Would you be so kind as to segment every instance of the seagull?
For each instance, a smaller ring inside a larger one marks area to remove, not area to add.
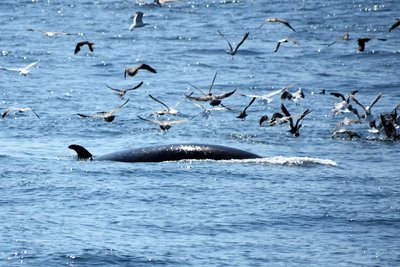
[[[333,118],[334,117],[339,113],[346,113],[351,112],[357,116],[359,119],[360,117],[357,109],[353,107],[350,103],[350,95],[353,95],[357,93],[359,91],[357,90],[356,90],[349,93],[347,99],[343,94],[334,92],[329,93],[331,94],[331,95],[342,99],[343,100],[339,102],[334,104],[334,106],[332,110],[333,114]]]
[[[245,33],[241,41],[237,44],[235,48],[233,50],[233,47],[227,38],[219,31],[217,32],[225,39],[229,46],[229,51],[227,51],[225,52],[233,57],[237,52],[239,48],[244,42],[248,37],[249,36],[249,32],[245,32]]]
[[[279,40],[276,45],[275,50],[272,52],[276,53],[278,51],[281,44],[282,43],[292,42],[293,43],[300,46],[300,43],[299,45],[298,41],[291,39],[284,38],[284,39]]]
[[[175,116],[182,116],[176,108],[180,102],[178,102],[173,106],[169,106],[167,105],[163,102],[156,98],[150,94],[149,93],[149,97],[153,100],[159,103],[165,107],[166,107],[166,109],[154,112],[152,115],[155,115],[160,116],[169,114]]]
[[[70,33],[62,32],[58,32],[46,31],[38,29],[34,29],[30,28],[26,30],[29,31],[34,31],[43,33],[45,36],[50,37],[54,37],[58,35],[71,35]]]
[[[329,47],[334,44],[338,42],[339,41],[343,41],[341,40],[348,41],[349,39],[349,34],[347,31],[346,33],[333,42],[328,45],[328,47]]]
[[[269,121],[269,126],[271,126],[271,127],[276,125],[280,125],[286,123],[290,121],[291,116],[289,117],[286,116],[278,112],[274,112],[270,120]]]
[[[400,18],[397,18],[395,23],[392,25],[388,31],[390,32],[399,26],[400,26]]]
[[[310,113],[312,112],[309,109],[305,110],[301,116],[297,119],[296,124],[293,124],[293,119],[292,117],[286,108],[282,103],[281,105],[281,109],[282,111],[289,120],[290,125],[290,129],[289,131],[292,135],[296,137],[300,136],[300,132],[299,131],[302,126],[302,122],[304,119],[304,117]]]
[[[125,94],[126,94],[126,92],[137,89],[143,84],[143,81],[141,82],[135,86],[131,88],[125,89],[117,89],[112,87],[108,85],[106,85],[107,87],[116,92],[118,96],[122,99],[123,99]]]
[[[2,114],[2,118],[4,118],[8,115],[13,112],[17,113],[21,113],[29,111],[32,111],[36,116],[36,117],[40,119],[39,115],[31,108],[29,107],[25,107],[21,108],[17,107],[8,107]]]
[[[165,120],[166,121],[155,120],[151,120],[143,118],[144,117],[136,116],[140,119],[150,123],[159,125],[160,129],[164,131],[169,130],[172,126],[174,124],[178,124],[186,122],[186,120],[169,121]]]
[[[109,112],[98,112],[93,115],[86,115],[78,113],[78,114],[80,117],[89,118],[101,118],[105,120],[107,122],[111,122],[115,119],[115,115],[114,114],[124,106],[128,103],[129,99],[128,99],[121,105],[115,108]]]
[[[152,3],[159,5],[160,7],[164,4],[170,2],[181,2],[178,0],[154,0],[154,2]]]
[[[381,92],[376,96],[369,106],[364,106],[354,95],[350,95],[350,98],[362,108],[365,112],[365,114],[361,117],[364,117],[365,121],[370,125],[368,126],[374,130],[376,129],[376,123],[375,125],[376,120],[375,116],[371,113],[371,110],[374,105],[378,102],[381,97],[383,93]]]
[[[350,139],[354,139],[352,138],[356,137],[361,139],[360,133],[359,135],[356,131],[347,129],[340,129],[336,131],[332,134],[332,136],[330,137],[335,138],[338,136],[336,135],[348,135]]]
[[[253,98],[254,97],[266,102],[269,103],[273,100],[273,96],[274,96],[282,92],[291,86],[290,84],[289,86],[281,88],[281,89],[276,90],[272,91],[269,93],[263,95],[247,94],[241,94],[239,95],[249,97]]]
[[[155,69],[154,69],[150,66],[146,64],[142,63],[133,67],[126,67],[124,73],[124,77],[126,80],[126,76],[135,76],[139,70],[146,70],[153,73],[157,73]]]
[[[289,24],[289,22],[283,19],[279,18],[269,18],[267,19],[263,22],[259,28],[260,28],[267,22],[277,23],[281,23],[285,25],[293,31],[296,32],[294,28]]]
[[[136,12],[132,17],[131,15],[132,20],[132,24],[130,25],[129,30],[132,31],[136,28],[144,27],[145,26],[149,24],[147,23],[143,23],[143,19],[142,21],[143,16],[143,12]]]
[[[82,46],[87,45],[90,51],[93,52],[94,49],[93,48],[94,43],[90,42],[87,40],[79,42],[76,45],[75,49],[74,54],[77,54],[80,50]]]
[[[252,99],[242,112],[236,117],[239,118],[243,120],[246,119],[244,118],[248,116],[247,115],[246,111],[253,103],[256,99],[256,97],[253,97]]]
[[[369,42],[369,41],[374,39],[382,41],[386,41],[388,39],[382,38],[359,38],[357,39],[358,45],[358,50],[359,52],[363,52],[365,49],[365,43]]]
[[[336,124],[335,129],[337,129],[341,127],[342,126],[349,126],[351,124],[361,124],[362,122],[360,120],[356,119],[350,119],[347,117],[344,118],[344,119]]]
[[[289,92],[287,87],[286,87],[281,96],[281,100],[291,100],[297,104],[295,105],[299,105],[299,102],[305,98],[304,92],[303,92],[302,88],[299,88],[296,92],[292,93]]]
[[[236,92],[236,89],[230,92],[222,94],[216,95],[212,94],[211,91],[215,81],[217,74],[217,72],[216,72],[211,84],[209,88],[208,94],[206,94],[199,88],[189,83],[189,85],[190,85],[201,92],[204,96],[196,97],[191,95],[194,93],[188,94],[190,95],[185,95],[186,97],[192,100],[199,101],[209,101],[211,106],[217,106],[221,104],[221,100],[230,96]]]
[[[0,70],[15,71],[19,72],[19,74],[25,76],[30,72],[30,68],[31,68],[38,63],[38,61],[34,61],[26,66],[17,68],[12,68],[0,67]]]

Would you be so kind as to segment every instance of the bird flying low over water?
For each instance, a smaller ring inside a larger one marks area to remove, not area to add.
[[[399,26],[400,26],[400,18],[397,18],[395,23],[390,27],[388,31],[390,32]]]
[[[260,28],[267,22],[276,23],[281,23],[288,27],[289,28],[293,31],[296,32],[296,30],[290,25],[288,21],[280,18],[268,18],[260,25],[259,29]]]
[[[165,107],[166,107],[166,109],[157,111],[152,114],[153,115],[155,115],[160,116],[169,114],[175,116],[184,116],[183,114],[179,113],[179,112],[176,107],[181,102],[177,102],[174,106],[169,106],[167,105],[163,102],[150,94],[149,93],[149,97],[153,100],[157,102]]]
[[[79,42],[78,42],[75,47],[74,54],[76,54],[80,51],[82,46],[87,45],[90,51],[92,52],[94,51],[93,47],[94,43],[90,42],[87,40]]]
[[[348,41],[349,39],[349,34],[347,31],[346,33],[337,39],[333,42],[328,45],[328,47],[329,47],[336,43],[340,41]]]
[[[279,49],[281,45],[281,43],[285,43],[292,42],[292,43],[297,45],[300,46],[299,42],[295,40],[291,39],[284,38],[284,39],[279,40],[276,45],[275,50],[272,52],[276,53]]]
[[[350,103],[350,95],[354,95],[359,91],[357,90],[356,90],[349,93],[347,98],[342,94],[341,93],[331,92],[330,95],[334,96],[343,100],[339,102],[334,104],[334,106],[332,110],[333,114],[333,117],[340,113],[347,113],[351,112],[357,116],[359,118],[360,118],[359,114],[356,108],[353,107]]]
[[[173,124],[177,124],[184,123],[187,121],[185,120],[180,120],[174,121],[162,120],[164,121],[158,120],[154,120],[146,119],[140,116],[136,116],[140,119],[147,122],[154,124],[159,125],[160,129],[164,131],[169,130],[172,126]]]
[[[19,72],[19,74],[25,76],[30,72],[30,68],[31,68],[39,62],[37,61],[35,61],[23,67],[15,68],[0,67],[0,70],[15,71]]]
[[[375,39],[378,40],[382,41],[386,41],[388,39],[382,38],[359,38],[357,39],[358,45],[358,50],[359,52],[363,52],[365,49],[365,44],[371,40]]]
[[[124,77],[126,80],[126,76],[135,76],[138,72],[140,70],[146,70],[152,73],[157,73],[155,69],[148,65],[143,63],[140,64],[133,67],[126,67],[124,73]]]
[[[342,128],[342,129],[337,130],[332,134],[332,138],[338,138],[336,137],[346,135],[351,139],[355,138],[353,137],[360,138],[361,138],[360,134],[357,132],[356,131]]]
[[[32,108],[28,107],[9,107],[3,112],[1,117],[4,118],[9,115],[9,114],[14,112],[15,113],[23,113],[28,111],[32,111],[35,115],[37,118],[41,118],[39,116]]]
[[[108,85],[105,85],[109,88],[117,93],[119,97],[123,99],[123,98],[126,93],[126,92],[137,89],[143,84],[143,81],[141,82],[135,86],[131,88],[125,89],[117,89],[112,87]]]
[[[159,5],[161,8],[163,4],[171,2],[181,2],[178,0],[154,0],[154,2],[152,3]]]
[[[238,118],[244,120],[247,116],[246,110],[251,106],[256,99],[256,97],[253,97],[251,101],[249,103],[244,109],[237,117]]]
[[[288,87],[284,89],[282,94],[281,95],[281,100],[291,100],[296,103],[297,106],[300,102],[302,100],[305,98],[304,92],[303,92],[302,88],[299,88],[296,92],[292,93],[288,92]]]
[[[71,35],[70,33],[62,32],[58,32],[46,31],[39,29],[34,29],[30,28],[28,29],[27,30],[27,31],[31,31],[40,32],[44,34],[44,35],[48,37],[52,37],[60,35]]]
[[[78,114],[80,117],[89,118],[101,118],[105,120],[107,122],[111,122],[115,119],[115,115],[114,114],[124,106],[128,103],[129,99],[128,99],[121,105],[108,112],[98,112],[93,115],[86,115],[78,113]]]
[[[233,47],[227,38],[219,31],[217,32],[225,39],[229,46],[229,50],[225,52],[233,57],[237,52],[239,48],[244,42],[248,37],[249,36],[249,32],[245,32],[245,33],[241,41],[237,44],[235,48],[233,48]]]
[[[132,31],[137,28],[143,27],[149,24],[147,23],[143,23],[143,12],[136,12],[135,14],[131,16],[132,20],[132,22],[129,28],[130,31]]]
[[[217,106],[221,104],[221,100],[228,97],[232,95],[236,92],[236,89],[230,92],[222,94],[216,95],[212,94],[211,91],[215,81],[217,74],[216,72],[215,75],[209,88],[208,94],[206,94],[199,88],[189,83],[189,85],[190,85],[199,91],[204,95],[199,97],[193,96],[191,95],[194,93],[188,94],[190,95],[185,95],[187,99],[198,101],[206,101],[210,103],[210,105],[215,106]]]
[[[374,105],[378,102],[381,97],[383,93],[381,92],[375,97],[369,106],[366,106],[361,103],[354,95],[350,95],[350,98],[362,108],[365,112],[362,116],[369,125],[369,127],[373,129],[374,130],[376,130],[376,119],[374,115],[372,114],[371,110]]]
[[[300,136],[300,128],[302,127],[302,123],[304,119],[304,117],[310,113],[312,112],[308,109],[304,111],[302,115],[298,118],[295,124],[293,122],[293,118],[286,108],[282,103],[281,105],[281,109],[282,111],[289,120],[290,125],[290,129],[289,131],[292,135],[296,137]]]

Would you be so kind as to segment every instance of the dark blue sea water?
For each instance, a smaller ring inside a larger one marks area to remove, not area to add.
[[[366,106],[382,91],[382,97],[373,108],[374,114],[391,111],[400,101],[400,28],[387,32],[399,15],[400,2],[392,0],[278,1],[184,1],[167,4],[160,8],[149,1],[26,1],[2,0],[0,4],[0,68],[22,67],[39,59],[26,77],[12,71],[0,70],[0,107],[2,113],[11,106],[32,108],[40,118],[31,112],[13,113],[0,120],[0,266],[342,266],[400,266],[400,212],[399,143],[370,132],[366,123],[348,126],[358,132],[363,138],[331,138],[336,123],[351,114],[332,115],[332,107],[339,100],[328,93],[358,90],[357,97]],[[237,161],[189,161],[154,163],[79,162],[68,146],[75,143],[86,146],[95,156],[129,148],[181,142],[219,144],[246,150],[262,155],[263,159]],[[213,92],[219,94],[237,89],[234,95],[223,100],[223,104],[235,110],[212,110],[207,118],[184,94],[202,95],[190,83],[206,91],[217,71]],[[305,117],[299,138],[288,133],[289,125],[259,127],[260,116],[280,111],[281,102],[296,118],[307,108],[313,111]],[[262,95],[291,84],[292,93],[302,87],[306,98],[298,105],[289,101],[281,101],[278,94],[269,104],[258,99],[247,111],[248,117],[244,120],[235,118],[251,99],[240,94]],[[149,98],[148,93],[171,105],[179,102],[178,110],[186,116],[187,123],[177,124],[166,132],[136,117],[177,120],[183,117],[149,117],[152,113],[165,107]],[[107,86],[127,88],[144,81],[143,87],[124,95],[130,102],[117,112],[114,122],[79,117],[77,113],[92,114],[98,111],[109,111],[123,103]],[[124,80],[124,68],[144,62],[155,68],[158,73],[141,72]],[[247,30],[251,34],[233,58],[224,52],[229,46],[216,30],[237,44]],[[142,11],[147,26],[129,31],[131,14]],[[85,47],[74,56],[75,43],[87,39],[95,43],[93,54]],[[258,28],[269,17],[280,17],[288,20],[296,32],[281,24],[268,23]],[[357,37],[386,38],[367,42],[364,53],[357,52]],[[71,33],[49,38],[28,28]],[[296,40],[300,45],[284,42],[277,53],[273,53],[277,41],[285,37]],[[327,46],[348,31],[351,39]],[[325,95],[317,94],[323,89],[327,90]]]

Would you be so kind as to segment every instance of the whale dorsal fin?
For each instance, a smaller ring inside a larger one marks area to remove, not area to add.
[[[80,160],[92,160],[93,158],[92,154],[86,149],[79,145],[73,144],[68,147],[68,148],[73,150],[77,153],[79,161]]]

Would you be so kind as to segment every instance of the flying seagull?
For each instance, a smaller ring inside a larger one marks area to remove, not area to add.
[[[359,52],[363,52],[365,49],[365,44],[371,40],[375,39],[378,40],[382,41],[386,41],[388,39],[382,38],[359,38],[357,39],[358,45],[358,50]]]
[[[232,56],[234,56],[237,52],[239,48],[248,37],[249,36],[249,32],[245,32],[245,33],[241,41],[237,44],[235,48],[233,48],[233,47],[227,38],[219,31],[217,32],[225,39],[229,46],[229,51],[226,51],[226,53]]]
[[[131,15],[132,21],[132,22],[129,28],[130,31],[132,31],[137,28],[143,27],[149,24],[147,23],[143,23],[143,19],[142,21],[143,16],[143,12],[136,12],[132,17]]]
[[[159,5],[160,7],[164,4],[170,2],[181,2],[178,0],[154,0],[154,2],[152,3]]]
[[[293,31],[296,32],[296,30],[290,25],[288,21],[280,18],[267,18],[259,28],[261,28],[266,22],[277,23],[281,23],[288,27],[289,28]]]
[[[155,69],[154,69],[150,66],[146,64],[142,63],[133,67],[126,67],[124,73],[124,77],[126,80],[126,76],[135,76],[138,72],[140,70],[146,70],[153,73],[157,73]]]
[[[27,30],[27,31],[31,31],[40,32],[44,34],[45,36],[49,37],[53,37],[59,35],[71,35],[70,33],[62,32],[58,32],[46,31],[39,29],[34,29],[30,28],[28,29]]]
[[[28,107],[22,107],[24,108],[16,107],[9,107],[3,112],[1,117],[4,118],[9,115],[9,114],[13,112],[17,113],[21,113],[29,111],[32,111],[35,115],[37,118],[41,118],[39,116],[32,108]]]
[[[247,116],[246,110],[251,106],[256,99],[256,97],[253,97],[251,101],[249,103],[244,109],[237,117],[238,118],[244,120]]]
[[[333,42],[328,45],[329,48],[331,46],[339,41],[344,41],[342,40],[347,41],[349,40],[349,34],[347,31],[346,33],[337,39]]]
[[[12,68],[0,67],[0,70],[15,71],[19,72],[19,74],[25,76],[30,72],[30,68],[31,68],[39,62],[37,61],[35,61],[23,67],[16,68]]]
[[[375,116],[371,113],[371,110],[374,105],[378,102],[381,97],[383,93],[381,92],[375,97],[369,106],[366,106],[361,103],[354,95],[350,95],[350,98],[362,108],[365,112],[365,114],[361,117],[365,117],[364,118],[369,125],[370,128],[375,129],[376,129],[376,123],[375,125],[376,120]]]
[[[180,112],[176,109],[177,105],[181,102],[177,102],[174,106],[169,106],[167,105],[163,102],[150,94],[149,93],[149,97],[153,100],[157,102],[165,107],[166,107],[166,109],[157,111],[152,114],[153,115],[155,115],[160,116],[169,114],[175,116],[183,116],[183,115],[179,113]]]
[[[397,18],[395,23],[390,27],[389,32],[390,32],[399,26],[400,26],[400,18]]]
[[[98,112],[93,115],[86,115],[78,113],[78,114],[80,117],[89,118],[101,118],[105,120],[107,122],[111,122],[115,119],[115,115],[114,114],[124,106],[128,103],[129,99],[128,99],[121,105],[108,112]]]
[[[143,84],[143,81],[141,82],[135,86],[131,88],[125,89],[117,89],[112,87],[108,85],[106,85],[107,87],[116,92],[121,99],[123,99],[123,98],[126,93],[126,92],[137,89]]]
[[[75,49],[74,54],[76,54],[80,51],[82,46],[87,45],[90,51],[92,52],[94,51],[93,47],[94,43],[90,42],[87,40],[79,42],[76,45]]]
[[[312,112],[308,109],[304,111],[302,115],[298,118],[295,124],[293,122],[293,118],[290,114],[286,108],[282,103],[281,105],[281,109],[285,116],[289,118],[290,128],[289,132],[294,136],[296,137],[300,136],[300,128],[302,127],[302,123],[304,119],[304,117],[310,113]]]
[[[228,97],[235,93],[236,90],[226,93],[217,95],[212,94],[211,91],[215,81],[217,74],[217,72],[216,72],[211,84],[209,88],[208,94],[206,94],[199,88],[189,83],[189,85],[190,85],[199,91],[204,95],[199,97],[192,96],[193,93],[192,93],[188,95],[184,95],[188,98],[192,100],[199,101],[205,101],[210,102],[210,105],[215,106],[217,106],[221,104],[221,99],[227,98]]]
[[[291,39],[284,38],[284,39],[279,40],[276,45],[275,50],[272,52],[276,53],[279,49],[282,42],[283,43],[291,42],[297,45],[301,45],[298,42],[298,41]]]
[[[146,119],[140,116],[136,116],[140,119],[147,122],[154,124],[159,125],[160,129],[164,131],[169,130],[172,126],[173,124],[177,124],[186,122],[186,120],[169,121],[167,120],[162,121],[158,120],[152,120]]]

